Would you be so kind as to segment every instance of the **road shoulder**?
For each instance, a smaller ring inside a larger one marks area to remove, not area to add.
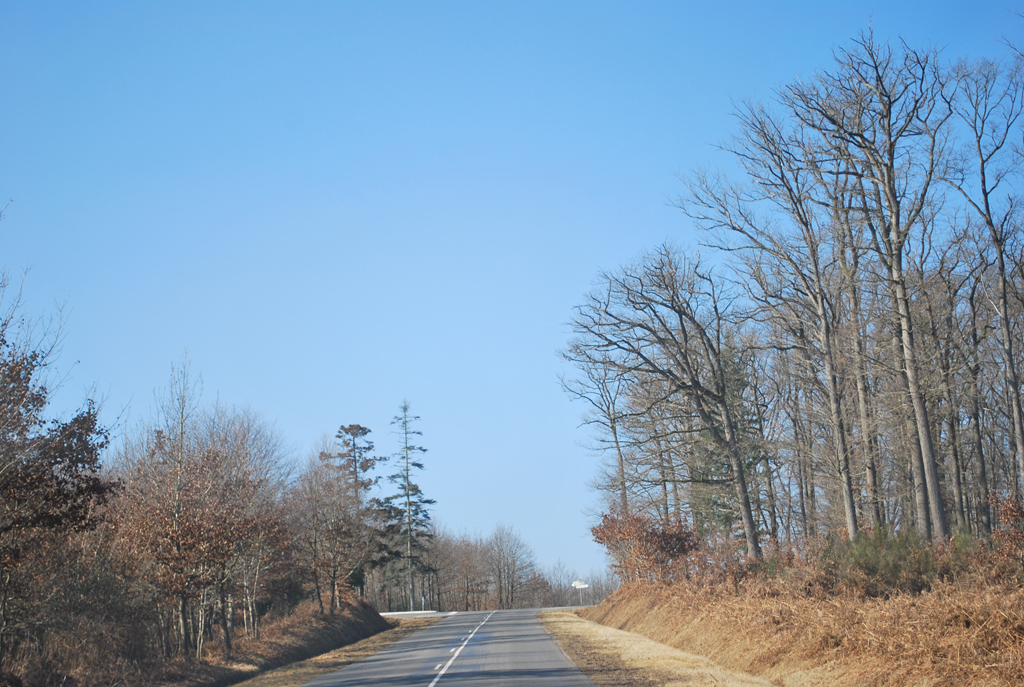
[[[686,653],[636,634],[619,630],[582,619],[571,610],[555,610],[538,613],[542,626],[555,640],[564,653],[599,687],[639,687],[677,685],[714,685],[730,687],[770,687],[771,682],[742,673],[727,670],[706,658]]]
[[[339,670],[351,664],[368,658],[385,649],[394,643],[440,621],[442,617],[403,617],[390,619],[396,626],[360,641],[309,659],[284,666],[264,673],[243,682],[237,683],[233,687],[299,687],[322,675]]]

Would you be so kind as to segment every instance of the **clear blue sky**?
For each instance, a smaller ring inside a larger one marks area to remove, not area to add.
[[[679,191],[678,173],[723,161],[712,145],[729,137],[733,101],[770,98],[773,87],[827,66],[832,50],[871,25],[879,37],[940,46],[949,57],[1002,55],[1001,39],[1024,36],[1016,2],[665,2],[57,3],[0,1],[0,200],[14,199],[0,225],[0,264],[17,275],[26,269],[25,310],[37,316],[64,305],[66,334],[58,369],[67,376],[56,407],[68,413],[94,388],[111,423],[128,408],[131,421],[151,416],[154,393],[187,349],[208,400],[250,406],[273,422],[298,460],[321,434],[353,422],[370,426],[382,452],[395,450],[388,423],[405,397],[420,416],[428,468],[420,480],[439,521],[451,529],[485,533],[502,521],[518,529],[546,566],[560,559],[583,572],[604,562],[587,531],[596,497],[584,486],[597,465],[577,424],[583,408],[566,400],[557,380],[571,312],[601,268],[611,269],[664,239],[692,244],[689,226],[669,202]]]

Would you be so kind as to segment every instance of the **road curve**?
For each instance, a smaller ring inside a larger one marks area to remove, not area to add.
[[[510,610],[506,611],[463,613],[455,614],[394,644],[370,658],[311,681],[304,687],[509,687],[521,685],[532,687],[594,687],[593,683],[566,657],[540,624],[535,610]]]

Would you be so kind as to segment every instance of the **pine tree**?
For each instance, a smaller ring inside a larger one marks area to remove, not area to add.
[[[384,501],[394,509],[396,523],[400,524],[401,533],[398,546],[404,549],[410,605],[410,610],[415,610],[414,569],[421,566],[421,554],[424,540],[430,537],[430,517],[427,507],[435,503],[432,499],[425,498],[419,486],[412,481],[412,470],[424,470],[424,464],[417,459],[417,455],[426,453],[426,448],[412,444],[414,438],[423,435],[412,427],[421,418],[411,415],[409,402],[404,400],[400,408],[400,414],[395,416],[391,422],[400,441],[400,447],[395,456],[398,471],[388,476],[388,480],[397,486],[398,491]]]

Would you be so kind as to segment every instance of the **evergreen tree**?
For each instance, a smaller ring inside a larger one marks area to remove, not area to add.
[[[401,532],[396,550],[404,550],[410,606],[410,611],[415,609],[414,570],[422,566],[423,542],[430,537],[430,516],[427,508],[436,501],[426,498],[417,484],[412,481],[412,471],[425,469],[423,463],[417,460],[417,456],[426,452],[425,448],[413,444],[414,438],[423,435],[412,427],[421,418],[411,415],[409,401],[403,401],[399,414],[394,417],[391,423],[400,439],[400,447],[395,456],[398,471],[388,476],[388,480],[397,486],[398,491],[384,500],[392,508]]]
[[[363,508],[367,506],[369,491],[377,484],[377,480],[367,475],[381,459],[373,455],[374,443],[367,438],[372,430],[357,424],[339,427],[336,437],[340,444],[340,451],[334,454],[323,453],[320,458],[330,463],[345,474],[350,483],[356,514],[361,516]]]
[[[330,467],[338,481],[335,498],[341,500],[335,505],[342,517],[328,519],[344,546],[332,545],[326,548],[338,548],[329,555],[334,560],[344,559],[344,581],[363,592],[366,568],[388,557],[388,544],[386,540],[386,526],[389,510],[379,498],[370,496],[380,479],[370,475],[376,464],[386,461],[373,453],[374,443],[367,438],[372,431],[358,423],[340,427],[336,435],[337,450],[320,451],[320,460]],[[331,612],[333,613],[335,596],[332,590]]]

